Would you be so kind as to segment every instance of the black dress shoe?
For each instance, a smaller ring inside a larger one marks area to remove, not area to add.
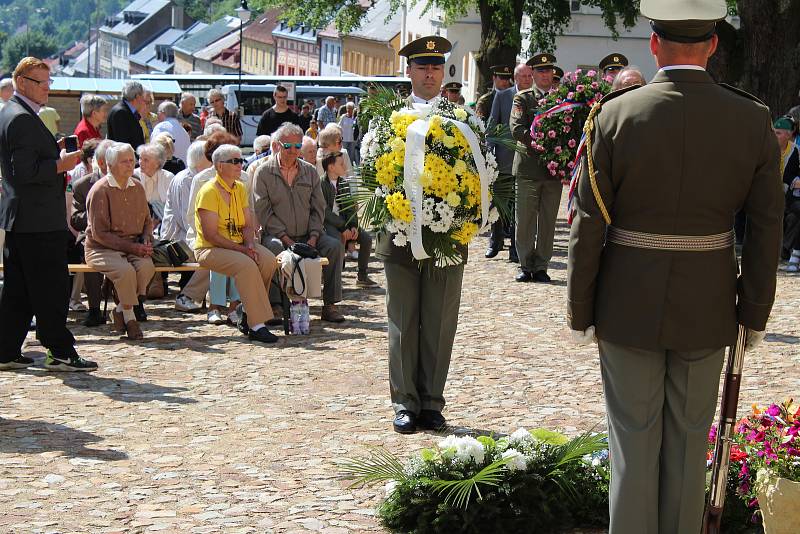
[[[515,281],[520,282],[529,282],[532,280],[532,276],[530,272],[528,271],[522,270],[515,276]]]
[[[532,277],[533,281],[539,283],[550,283],[551,279],[548,274],[543,270],[534,272]]]
[[[134,316],[138,322],[147,322],[148,318],[143,305],[145,300],[145,296],[138,296],[139,305],[133,305]]]
[[[514,249],[511,249],[511,251],[509,255],[508,261],[512,263],[519,263],[519,259],[518,255]]]
[[[488,258],[494,258],[499,252],[501,247],[497,247],[490,245],[487,249],[485,253],[485,257]]]
[[[402,410],[396,413],[393,423],[393,427],[396,432],[403,434],[413,434],[416,430],[416,415],[412,412],[406,410]]]
[[[90,308],[87,317],[82,321],[82,325],[88,327],[93,327],[102,325],[106,323],[106,319],[105,317],[99,308]]]
[[[421,429],[439,431],[446,427],[446,420],[439,411],[433,410],[422,410],[417,419],[417,426]]]
[[[273,334],[265,327],[262,327],[256,330],[249,330],[248,337],[250,340],[257,341],[264,343],[274,343],[278,341],[278,337]]]

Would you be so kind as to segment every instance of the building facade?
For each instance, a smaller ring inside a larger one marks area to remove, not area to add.
[[[341,36],[342,46],[342,71],[349,73],[365,76],[388,75],[396,75],[400,67],[400,61],[397,53],[400,48],[401,15],[397,13],[391,16],[391,6],[389,0],[377,0],[369,11],[361,27],[347,35]]]
[[[276,50],[276,61],[275,74],[279,76],[318,76],[320,56],[319,47],[316,29],[303,26],[295,27],[289,26],[281,21],[272,33]]]
[[[174,74],[188,74],[195,71],[212,73],[212,70],[206,70],[196,65],[196,54],[210,45],[233,32],[237,32],[236,38],[238,43],[238,32],[241,22],[237,17],[225,16],[190,36],[173,45],[174,61]],[[211,69],[210,58],[209,64],[204,67]]]
[[[248,74],[261,75],[271,75],[275,74],[276,52],[275,41],[272,35],[277,23],[277,17],[279,13],[277,10],[269,10],[268,12],[258,16],[243,32],[242,45],[242,70]]]
[[[328,27],[318,32],[320,56],[319,59],[319,71],[321,76],[341,76],[343,71],[342,64],[343,54],[341,37],[332,22]]]

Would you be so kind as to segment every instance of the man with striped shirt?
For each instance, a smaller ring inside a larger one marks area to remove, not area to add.
[[[223,95],[219,89],[213,88],[207,93],[207,100],[211,107],[208,117],[216,117],[220,119],[227,132],[238,138],[237,142],[241,143],[242,129],[238,114],[231,111],[225,108],[225,103]]]

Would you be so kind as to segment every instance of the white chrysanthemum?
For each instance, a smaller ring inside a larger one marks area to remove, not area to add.
[[[407,237],[403,234],[398,232],[394,235],[393,242],[396,246],[401,247],[405,247],[408,242],[408,241]]]
[[[479,464],[483,463],[485,454],[483,446],[478,440],[469,436],[459,437],[452,435],[441,441],[438,445],[445,455],[452,453],[457,460],[464,462],[472,460]]]
[[[456,118],[460,121],[464,121],[467,118],[468,114],[463,108],[458,107],[454,110],[454,114]]]
[[[518,443],[532,441],[533,438],[529,431],[521,427],[518,429],[509,436],[509,443]]]
[[[384,197],[385,195],[384,190],[383,192],[382,186],[378,186],[375,190],[375,196],[380,197]]]
[[[510,472],[511,471],[525,470],[527,467],[527,460],[525,456],[517,450],[513,449],[508,449],[502,453],[502,459],[510,458],[510,461],[506,465]]]

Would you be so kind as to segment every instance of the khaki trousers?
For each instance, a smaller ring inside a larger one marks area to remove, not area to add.
[[[266,248],[259,244],[255,244],[255,249],[258,254],[258,263],[243,253],[223,248],[205,248],[195,250],[195,255],[200,265],[207,269],[233,278],[247,314],[248,324],[253,325],[266,322],[273,317],[268,295],[268,290],[277,266],[275,255]]]
[[[708,432],[716,409],[718,389],[725,348],[690,351],[651,351],[614,344],[600,340],[599,345],[602,375],[608,416],[610,457],[612,464],[612,477],[610,489],[610,534],[694,534],[700,532],[705,502],[706,449]]]
[[[555,228],[563,187],[559,180],[551,180],[535,181],[527,178],[517,177],[516,184],[516,218],[515,243],[522,270],[530,272],[547,271],[549,262],[552,257]]]
[[[148,286],[155,273],[155,268],[150,257],[141,257],[110,249],[85,249],[86,264],[108,277],[113,282],[120,304],[133,306],[139,304],[138,296],[146,296]]]
[[[416,265],[408,265],[386,261],[384,265],[386,278],[386,297],[388,328],[390,393],[395,412],[405,410],[417,413],[425,409],[441,411],[446,403],[443,393],[447,377],[458,320],[464,265],[449,267],[432,274],[428,268],[421,271]]]

